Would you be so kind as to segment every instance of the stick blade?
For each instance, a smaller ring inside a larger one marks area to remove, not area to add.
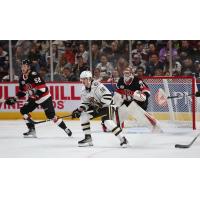
[[[191,146],[189,145],[179,144],[175,144],[175,148],[189,148]]]

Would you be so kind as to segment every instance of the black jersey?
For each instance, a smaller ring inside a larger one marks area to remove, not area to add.
[[[148,99],[148,98],[150,95],[150,91],[148,86],[143,81],[143,80],[135,76],[134,78],[127,82],[125,82],[123,77],[120,78],[117,84],[116,92],[120,93],[121,94],[125,97],[124,100],[124,104],[128,105],[127,106],[134,100],[140,106],[145,110],[147,109]],[[146,101],[143,102],[137,101],[132,98],[127,98],[133,95],[133,93],[137,90],[139,90],[147,96]]]
[[[46,85],[44,80],[40,77],[38,73],[34,71],[30,71],[28,77],[24,77],[26,76],[22,74],[20,77],[19,82],[19,91],[17,94],[17,95],[19,98],[25,96],[27,93],[29,96],[29,98],[31,98],[35,100],[35,102],[39,104],[43,102],[51,96],[48,88]]]

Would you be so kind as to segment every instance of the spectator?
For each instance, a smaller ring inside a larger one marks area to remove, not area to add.
[[[60,74],[62,74],[62,72],[64,68],[67,63],[66,62],[65,55],[63,54],[60,58],[58,64],[57,64],[55,69],[55,73]],[[71,67],[71,64],[69,64],[67,65]]]
[[[146,75],[149,76],[153,76],[155,72],[156,68],[161,68],[163,71],[164,67],[163,62],[162,64],[159,60],[158,54],[155,53],[150,56],[150,61],[147,65],[146,70]]]
[[[155,54],[159,53],[157,51],[156,44],[152,42],[150,42],[148,48],[149,46],[147,54],[148,60],[148,62],[151,55],[157,53]]]
[[[106,81],[109,82],[117,83],[120,78],[119,73],[117,70],[115,70],[112,72],[112,76]]]
[[[123,72],[125,69],[125,68],[129,66],[128,63],[128,62],[125,58],[121,57],[120,57],[117,62],[115,70],[116,68],[117,72],[118,70],[119,76],[123,76]]]
[[[33,44],[28,55],[28,59],[32,62],[32,65],[33,69],[37,71],[38,73],[40,69],[39,61],[40,59],[40,55],[38,51],[37,50],[36,45]]]
[[[141,56],[141,59],[144,59],[144,61],[147,56],[147,53],[144,47],[144,43],[141,41],[137,41],[136,43],[136,47],[133,47],[132,53],[132,57],[134,57],[135,54],[137,54]]]
[[[187,58],[183,61],[183,65],[182,72],[181,74],[185,76],[188,76],[193,75],[191,74],[195,71],[193,67],[193,63],[191,58],[189,57]]]
[[[133,64],[133,68],[137,69],[135,68],[139,67],[143,67],[145,70],[146,68],[144,61],[143,62],[142,58],[140,54],[134,54],[132,64]]]
[[[95,69],[97,65],[100,61],[100,52],[98,46],[99,45],[95,43],[91,45],[93,46],[91,48],[92,54],[92,65]]]
[[[23,58],[21,59],[27,58],[27,57],[29,53],[33,42],[29,40],[18,40],[15,46],[17,53],[18,55],[19,51],[22,56],[23,54]],[[22,58],[17,58],[20,59]]]
[[[165,63],[165,62],[169,62],[169,41],[168,41],[166,46],[161,49],[159,53],[160,62]],[[175,61],[177,57],[177,56],[178,53],[176,49],[172,47],[172,59]]]
[[[109,60],[112,65],[112,66],[116,66],[117,60],[118,60],[120,56],[119,51],[118,42],[117,41],[113,41],[111,44],[111,50],[109,58]]]
[[[142,79],[145,74],[145,71],[143,67],[139,67],[135,70],[137,71],[135,72],[138,77]]]
[[[89,68],[85,62],[84,64],[83,57],[81,56],[79,56],[75,59],[77,59],[77,63],[73,68],[73,73],[77,76],[75,77],[79,77],[82,71],[86,71],[90,69]]]
[[[200,63],[197,59],[194,64],[194,72],[196,77],[199,78],[200,78]]]
[[[155,69],[154,76],[163,76],[164,74],[163,69],[159,67],[158,67]]]
[[[66,63],[73,64],[71,65],[75,64],[75,54],[73,52],[71,47],[72,45],[72,44],[68,42],[65,44],[66,48],[65,52],[64,57],[66,61]]]
[[[190,45],[189,41],[185,40],[181,41],[180,42],[179,54],[180,54],[184,53],[187,57],[190,56],[191,57],[193,53],[193,50],[190,46]]]
[[[109,60],[107,58],[105,55],[102,55],[100,60],[102,61],[96,66],[98,67],[95,67],[100,69],[100,76],[101,76],[103,81],[105,81],[109,78],[112,73],[112,72],[114,69],[111,63],[107,61]]]
[[[4,50],[0,45],[0,71],[8,71],[9,66],[8,65],[8,53],[5,51]]]
[[[46,75],[48,72],[46,68],[47,67],[41,66],[40,69],[39,73],[42,79],[44,79],[46,82]],[[50,80],[49,79],[49,81],[50,81]]]
[[[197,41],[196,47],[193,52],[192,57],[193,61],[195,62],[196,61],[200,61],[200,41]]]
[[[82,42],[79,46],[78,52],[76,53],[75,58],[75,64],[78,64],[78,60],[80,56],[82,57],[84,65],[85,64],[89,63],[88,62],[88,59],[89,55],[85,48],[84,44]]]
[[[62,75],[62,81],[69,81],[74,82],[72,81],[77,81],[77,80],[76,76],[72,73],[70,68],[68,67],[64,67]]]
[[[181,63],[178,61],[175,62],[175,67],[173,69],[173,74],[171,75],[176,76],[180,76],[181,75],[182,67]]]
[[[102,81],[102,77],[100,75],[100,69],[99,68],[95,68],[94,71],[94,75],[93,79],[97,81]]]

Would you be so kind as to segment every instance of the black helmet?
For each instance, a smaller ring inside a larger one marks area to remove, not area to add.
[[[30,60],[26,59],[24,59],[23,61],[22,59],[22,64],[26,64],[29,65],[31,64]]]

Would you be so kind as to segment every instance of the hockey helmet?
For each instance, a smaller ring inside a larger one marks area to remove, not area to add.
[[[83,71],[80,75],[80,79],[87,78],[92,78],[92,73],[89,71]]]
[[[24,59],[23,61],[22,59],[22,64],[24,65],[27,64],[25,65],[30,65],[31,64],[30,60],[26,59]]]

